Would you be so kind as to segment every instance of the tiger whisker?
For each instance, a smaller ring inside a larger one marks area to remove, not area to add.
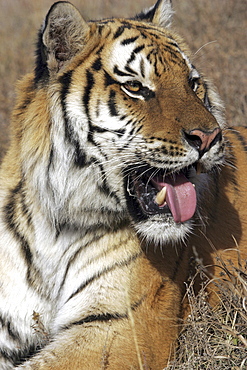
[[[214,44],[212,43],[216,43],[219,41],[217,40],[212,40],[214,41],[210,41],[201,46],[194,54],[195,55],[196,55],[203,49],[209,45]]]

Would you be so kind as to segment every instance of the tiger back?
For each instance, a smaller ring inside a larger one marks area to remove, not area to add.
[[[51,7],[39,34],[35,70],[19,82],[16,106],[12,117],[10,146],[1,166],[0,179],[0,369],[8,370],[18,367],[24,369],[163,369],[172,357],[183,316],[187,308],[184,304],[185,283],[192,272],[190,261],[195,251],[210,273],[219,276],[221,271],[216,267],[219,256],[236,264],[240,253],[245,259],[247,253],[245,223],[247,219],[244,173],[246,169],[246,129],[230,130],[225,126],[222,104],[216,92],[193,65],[188,48],[171,27],[172,8],[169,0],[159,0],[154,6],[131,19],[111,19],[86,23],[76,8],[68,2],[58,2]]]

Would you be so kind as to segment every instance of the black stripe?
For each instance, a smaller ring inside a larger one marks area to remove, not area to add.
[[[101,36],[103,31],[105,27],[104,25],[98,25],[98,31],[100,36]]]
[[[102,67],[102,62],[100,57],[96,59],[92,65],[92,69],[96,70],[94,71],[99,71]]]
[[[79,247],[77,251],[70,257],[70,259],[67,264],[64,274],[63,278],[60,285],[59,292],[60,293],[63,288],[69,271],[71,267],[71,266],[77,258],[77,257],[82,250],[86,250],[88,246],[89,246],[93,243],[97,242],[102,237],[102,233],[99,234],[101,235],[96,236],[96,233],[99,232],[100,226],[98,223],[92,227],[92,224],[88,230],[85,230],[85,235],[84,233],[83,237],[90,233],[93,235],[93,238],[85,244]],[[105,234],[105,228],[103,233]]]
[[[105,128],[101,127],[95,126],[90,123],[89,126],[88,141],[89,141],[95,145],[100,151],[103,156],[107,159],[107,155],[105,153],[101,152],[101,147],[95,142],[94,138],[94,134],[97,133],[105,133],[109,132],[109,130]],[[110,130],[111,131],[110,132],[115,134],[119,137],[123,136],[125,134],[126,130],[126,128],[120,128],[122,129]],[[128,121],[126,125],[129,123]],[[123,117],[122,119],[124,119]]]
[[[100,275],[97,273],[85,282],[80,286],[78,288],[75,292],[71,294],[71,296],[67,299],[66,303],[78,294],[79,294],[90,284],[98,280],[103,276],[108,274],[110,272],[120,267],[127,266],[131,263],[135,261],[141,254],[141,252],[133,255],[124,261],[120,263],[117,262],[101,271]]]
[[[23,231],[28,225],[25,225],[26,222],[28,224],[28,219],[22,212],[20,216],[20,206],[25,193],[23,189],[24,186],[21,180],[18,185],[9,193],[9,199],[7,203],[4,208],[4,214],[5,222],[7,226],[14,236],[18,242],[20,246],[20,250],[22,254],[26,264],[27,269],[26,276],[26,280],[28,284],[33,287],[38,285],[37,281],[40,280],[39,284],[43,283],[40,273],[37,267],[34,266],[33,261],[33,257],[28,241],[23,233]]]
[[[97,22],[99,26],[100,25],[104,25],[110,23],[115,23],[115,19],[104,19],[102,20],[101,20]]]
[[[65,138],[71,143],[73,140],[73,131],[69,123],[66,110],[66,98],[69,92],[72,79],[73,71],[71,70],[60,77],[59,82],[60,82],[62,86],[61,93],[61,102],[64,119],[65,125]]]
[[[113,313],[107,313],[96,315],[90,315],[81,320],[71,323],[70,325],[65,327],[64,329],[68,329],[73,326],[76,325],[82,325],[86,323],[99,322],[103,322],[113,320],[117,320],[128,319],[129,316],[127,312],[123,314],[121,314],[117,312]],[[136,302],[131,305],[130,308],[131,311],[134,311],[141,305],[145,298],[145,296],[144,296]]]
[[[157,62],[157,57],[156,60],[154,64],[154,72],[156,76],[160,78],[162,74],[158,71]],[[166,70],[166,67],[163,69]]]
[[[27,226],[31,228],[33,226],[32,223],[32,215],[26,203],[26,199],[25,194],[22,190],[21,195],[21,200],[22,214],[25,218],[27,223]]]
[[[10,338],[14,341],[22,342],[20,337],[19,332],[15,331],[13,327],[13,326],[9,320],[3,319],[0,315],[0,321],[2,328],[6,329],[7,332]]]
[[[108,101],[108,105],[111,117],[112,116],[118,116],[119,114],[116,107],[117,106],[115,96],[116,98],[116,93],[113,89],[112,91],[111,89]]]
[[[136,126],[135,128],[136,132],[135,130],[135,135],[140,132],[143,128],[143,124],[140,125],[139,125],[138,129]],[[143,121],[144,120],[139,120],[138,123],[141,124],[139,123]]]
[[[119,76],[126,76],[129,77],[127,76],[132,77],[134,76],[131,74],[126,73],[119,70],[117,66],[115,66],[114,69],[114,73],[118,75]]]
[[[54,150],[52,144],[51,147],[49,157],[49,159],[47,167],[47,178],[49,178],[49,174],[50,170],[53,165],[54,157]]]
[[[161,35],[160,34],[156,34],[156,33],[149,32],[149,37],[152,37],[156,39],[156,40],[160,40],[161,39]]]
[[[86,163],[86,155],[85,151],[82,150],[78,141],[74,141],[74,146],[75,150],[74,157],[74,163],[77,167],[81,168],[85,167]]]
[[[9,335],[12,339],[12,340],[20,342],[21,340],[19,333],[17,331],[16,332],[12,326],[11,322],[8,321],[6,326],[5,326],[7,330]]]
[[[81,168],[85,166],[86,159],[86,155],[85,153],[80,146],[79,140],[76,139],[76,136],[73,128],[69,121],[67,114],[66,105],[66,98],[70,90],[71,80],[72,82],[73,71],[66,72],[59,80],[62,86],[61,93],[61,101],[64,120],[65,126],[64,125],[65,133],[65,138],[69,143],[73,145],[75,149],[74,156],[74,162],[77,167]],[[54,157],[54,153],[53,151],[50,155],[49,168],[50,168],[52,161]]]
[[[41,29],[38,34],[38,39],[36,49],[36,59],[34,75],[34,81],[36,86],[38,84],[40,80],[47,81],[49,78],[49,72],[47,64],[46,55],[44,51],[45,48],[43,42],[43,32]]]
[[[94,163],[98,162],[99,163],[97,163],[100,169],[101,173],[101,177],[103,180],[103,184],[98,186],[99,191],[110,198],[114,198],[117,205],[118,204],[120,203],[120,200],[115,191],[111,190],[109,186],[108,185],[106,178],[106,174],[105,172],[102,164],[95,159]]]
[[[104,48],[103,44],[102,46],[100,46],[98,50],[97,49],[96,54],[100,56],[102,51]]]
[[[11,350],[5,349],[0,349],[0,357],[4,358],[6,361],[10,361],[8,362],[15,367],[20,365],[24,363],[27,359],[29,359],[33,356],[41,349],[39,346],[32,345],[26,350],[18,350],[14,349],[10,351]]]
[[[89,126],[89,130],[90,128],[91,133],[97,132],[98,133],[103,133],[108,132],[108,129],[102,127],[96,126],[90,123]],[[96,143],[95,145],[97,145]]]
[[[242,146],[244,151],[247,152],[247,143],[246,139],[240,132],[233,128],[230,132],[231,134],[236,135],[234,136],[238,139]]]
[[[64,105],[66,96],[68,94],[70,86],[72,79],[73,74],[73,70],[71,70],[61,76],[59,79],[59,83],[60,82],[62,86],[61,93],[62,102]]]
[[[89,121],[89,129],[88,134],[87,141],[91,143],[95,146],[97,147],[97,148],[103,156],[107,159],[106,154],[102,152],[101,147],[95,142],[94,138],[94,134],[97,133],[104,133],[108,131],[104,128],[103,128],[96,126],[92,125]]]
[[[133,52],[135,51],[133,51],[130,56],[130,57],[127,61],[127,63],[130,63],[135,60],[136,56],[137,55]]]
[[[135,61],[136,55],[137,54],[146,47],[144,46],[146,45],[141,45],[137,47],[132,51],[132,52],[130,57],[127,62],[127,63],[131,63],[134,59]]]
[[[131,131],[129,133],[129,140],[133,140],[133,135],[136,134],[136,130],[135,132],[136,128],[135,126],[133,127],[132,127]]]
[[[113,39],[116,39],[122,35],[125,29],[125,27],[124,26],[120,26],[115,33],[113,37]]]
[[[126,45],[128,45],[136,41],[139,37],[139,35],[134,37],[128,38],[126,39],[121,42],[121,44],[125,46]]]
[[[19,115],[17,116],[20,116],[26,111],[27,107],[31,104],[33,99],[30,95],[29,91],[26,90],[25,92],[26,96],[24,100],[17,106],[16,110],[18,110],[21,112],[17,114]],[[30,86],[29,89],[33,91],[33,85],[30,89]]]
[[[207,90],[205,90],[203,101],[204,104],[206,108],[207,108],[210,112],[212,107],[211,102],[208,95]],[[205,85],[204,87],[205,89],[206,84],[203,85]]]
[[[19,360],[19,356],[17,352],[16,351],[12,351],[1,349],[0,350],[0,357],[1,357],[6,360],[10,362],[9,363],[13,365],[13,366],[18,365],[20,364],[17,361]]]
[[[141,52],[145,47],[145,45],[141,45],[137,47],[133,50],[134,53],[137,54]]]
[[[166,34],[160,30],[158,30],[150,26],[138,26],[137,24],[136,28],[142,32],[145,30],[147,32],[146,34],[148,38],[152,38],[152,37],[158,40],[160,39],[160,38],[165,36],[167,39],[167,34]],[[156,33],[154,33],[150,31],[158,32]]]
[[[98,186],[99,191],[100,191],[105,194],[104,195],[112,197],[113,194],[109,187],[106,180],[106,174],[104,170],[103,166],[99,161],[95,159],[94,162],[95,163],[97,164],[101,172],[101,179],[103,179],[103,184]],[[119,198],[115,195],[116,199],[118,203],[120,202]]]
[[[121,319],[129,317],[125,314],[122,315],[118,313],[114,313],[114,314],[107,313],[107,314],[94,315],[90,315],[85,318],[82,320],[75,322],[72,324],[70,325],[81,325],[85,323],[89,323],[91,322],[98,321],[102,322],[111,320],[116,319],[118,320]]]
[[[86,323],[99,322],[103,322],[112,320],[119,320],[128,318],[128,316],[127,314],[123,314],[115,313],[113,314],[109,313],[105,313],[107,314],[91,315],[90,315],[83,319],[72,323],[60,329],[69,329],[73,326],[78,325],[82,325]]]
[[[91,239],[85,244],[79,247],[75,253],[70,258],[66,267],[66,269],[62,280],[60,285],[59,292],[62,290],[68,274],[70,268],[74,269],[73,268],[72,264],[77,260],[78,256],[82,251],[82,250],[86,250],[92,243],[96,243],[106,232],[114,232],[126,226],[125,221],[118,222],[118,220],[115,225],[111,224],[112,225],[108,226],[104,223],[99,223],[96,219],[96,224],[92,225],[87,229],[84,230],[84,232],[83,237],[91,235]],[[107,218],[109,213],[109,216],[112,216],[112,210],[108,211],[104,209],[101,214],[104,214]],[[105,253],[106,252],[103,252],[97,255],[97,259],[100,260]],[[96,158],[94,162],[97,162]],[[64,227],[66,227],[65,223]],[[63,226],[61,226],[61,230],[62,228]],[[118,248],[118,246],[115,247]]]
[[[176,49],[181,53],[181,50],[176,42],[172,39],[168,37],[167,38],[173,41],[167,41],[166,43],[172,47]],[[195,70],[195,66],[192,65],[192,66]]]
[[[90,121],[89,110],[89,105],[91,93],[95,83],[94,77],[92,73],[92,72],[89,71],[91,70],[87,70],[86,73],[86,85],[84,90],[83,99],[83,106],[85,107],[85,111],[89,121]]]
[[[134,74],[134,76],[138,75],[138,73],[128,66],[125,66],[125,70],[128,72],[133,76]]]
[[[165,36],[167,38],[169,38],[165,32],[166,31],[162,32],[162,29],[156,30],[158,29],[154,27],[156,26],[151,27],[153,26],[149,24],[143,25],[145,24],[137,25],[139,24],[135,25],[135,28],[140,31],[147,31],[148,33],[148,37],[153,36],[158,37],[158,35]],[[151,31],[157,32],[155,33],[149,32]],[[130,28],[133,28],[133,24],[132,27]],[[173,40],[172,37],[171,40]]]
[[[169,53],[173,58],[173,62],[176,63],[177,63],[177,60],[181,58],[181,52],[179,50],[175,50],[168,45],[163,45],[162,50]]]
[[[126,128],[124,128],[120,129],[111,131],[114,132],[118,137],[122,137],[126,132]]]
[[[94,134],[97,133],[103,132],[107,132],[107,130],[103,128],[100,128],[96,126],[91,126],[93,125],[89,124],[89,128],[87,140],[93,144],[98,150],[103,157],[104,157],[107,162],[109,159],[105,152],[103,152],[101,148],[94,139]],[[90,164],[94,163],[98,164],[99,162],[96,158],[92,157],[91,156],[90,162],[87,162],[86,165],[90,165]]]
[[[151,62],[151,58],[153,55],[154,53],[152,49],[146,56],[147,60]]]
[[[8,227],[15,237],[20,243],[22,252],[27,265],[28,271],[28,275],[29,277],[30,270],[32,263],[33,257],[28,243],[24,236],[20,234],[19,227],[19,221],[17,224],[16,219],[16,209],[21,197],[20,195],[22,191],[22,187],[23,185],[21,180],[16,187],[10,191],[8,203],[6,204],[4,208],[4,212],[5,222]]]
[[[116,203],[119,204],[120,202],[120,200],[116,193],[109,188],[106,178],[106,174],[104,170],[103,165],[95,158],[93,158],[92,157],[90,165],[92,163],[96,164],[99,168],[101,172],[101,179],[103,180],[103,184],[101,185],[97,184],[98,188],[98,190],[108,197],[115,198]],[[105,154],[104,156],[107,161],[109,160],[107,156]]]
[[[145,78],[145,74],[144,61],[145,60],[141,59],[140,64],[140,69],[142,77]]]
[[[104,70],[104,87],[106,88],[111,85],[115,84],[119,84],[119,82],[114,79]]]

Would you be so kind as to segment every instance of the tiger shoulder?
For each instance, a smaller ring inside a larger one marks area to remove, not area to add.
[[[185,283],[192,274],[190,262],[195,253],[212,276],[220,277],[222,270],[217,267],[219,258],[234,263],[247,258],[247,233],[246,170],[247,128],[228,128],[225,122],[223,105],[216,91],[195,66],[187,46],[171,25],[173,11],[169,0],[159,0],[155,5],[130,19],[115,18],[86,22],[76,8],[68,2],[56,2],[49,11],[38,35],[35,69],[18,84],[17,100],[11,123],[11,141],[0,171],[0,364],[1,370],[22,369],[58,370],[99,369],[163,369],[172,357],[183,319]],[[210,290],[211,302],[215,302],[214,286]],[[200,286],[200,280],[196,280],[195,287]]]

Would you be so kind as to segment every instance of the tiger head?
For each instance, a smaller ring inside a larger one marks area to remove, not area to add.
[[[49,116],[49,153],[45,178],[37,171],[34,187],[39,189],[44,207],[58,223],[105,225],[111,227],[122,222],[131,224],[142,238],[160,244],[183,240],[193,227],[193,223],[201,217],[203,200],[206,196],[212,172],[224,161],[224,144],[222,133],[224,123],[220,99],[191,62],[188,50],[182,39],[170,29],[172,10],[169,0],[159,0],[154,6],[131,19],[111,19],[86,23],[76,9],[70,3],[62,2],[54,4],[47,16],[39,36],[36,68],[33,80],[36,89],[44,91],[47,97],[47,109]],[[28,161],[26,157],[25,165],[28,172]]]

